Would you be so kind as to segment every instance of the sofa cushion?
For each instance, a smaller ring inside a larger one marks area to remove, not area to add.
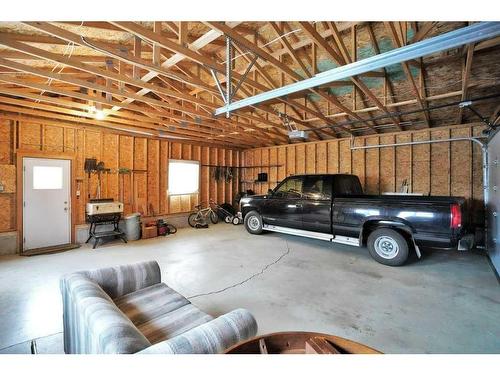
[[[137,326],[137,327],[146,338],[153,344],[172,338],[188,331],[193,328],[210,321],[214,318],[203,312],[193,305],[189,303],[173,311],[164,314]]]
[[[114,300],[114,302],[121,311],[137,326],[189,304],[187,299],[163,283],[159,283],[154,285],[132,292]]]

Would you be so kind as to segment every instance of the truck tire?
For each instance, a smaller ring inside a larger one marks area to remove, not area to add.
[[[379,263],[390,266],[400,266],[404,264],[408,258],[409,254],[409,246],[405,237],[395,230],[387,228],[381,228],[373,231],[368,237],[367,246],[371,256]]]
[[[254,234],[261,234],[263,231],[263,227],[262,218],[260,214],[256,211],[251,211],[245,215],[244,222],[245,227],[249,233]]]

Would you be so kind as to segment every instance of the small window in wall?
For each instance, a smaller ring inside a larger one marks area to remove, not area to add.
[[[59,167],[47,166],[33,166],[33,189],[40,190],[49,190],[62,189],[63,183],[63,168]]]
[[[199,187],[199,170],[200,166],[199,162],[195,161],[171,160],[169,161],[168,178],[168,191],[169,195],[193,194],[198,193]]]

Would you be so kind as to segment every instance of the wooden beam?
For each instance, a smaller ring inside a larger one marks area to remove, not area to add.
[[[45,91],[74,98],[83,100],[88,102],[93,101],[101,104],[102,105],[110,105],[105,98],[91,96],[87,94],[60,89],[55,87],[42,84],[36,84],[30,81],[22,80],[10,77],[0,76],[0,80],[22,86],[35,88],[41,91]],[[135,104],[119,104],[125,108],[149,115],[152,115],[161,118],[161,116],[167,116],[171,119],[175,119],[181,122],[187,122],[197,125],[196,120],[191,120],[191,119],[170,113],[165,113],[148,110]],[[148,102],[150,104],[157,105],[160,107],[169,105],[171,104],[158,105],[164,102],[149,98],[142,98],[142,101]],[[99,85],[91,83],[82,84],[82,87],[86,87],[92,89],[99,88]],[[206,121],[212,118],[209,116],[204,116],[207,126],[212,126]],[[104,110],[105,114],[109,114],[110,110]],[[0,64],[3,64],[3,59],[0,58]],[[55,80],[56,73],[52,73]],[[113,104],[118,106],[118,103]]]
[[[140,38],[138,37],[134,37],[134,48],[133,52],[135,57],[139,59],[141,59],[142,42]],[[139,78],[140,74],[139,66],[135,65],[133,65],[133,78],[135,79]]]
[[[434,28],[437,24],[439,22],[425,22],[423,26],[417,31],[415,29],[415,33],[412,39],[411,38],[411,43],[415,43],[424,39]]]
[[[153,54],[152,61],[154,65],[160,65],[161,61],[160,62],[161,54],[161,48],[162,47],[155,43],[153,45]],[[154,22],[153,31],[156,33],[160,35],[162,34],[162,22],[158,22],[156,21]]]
[[[187,47],[188,43],[187,44],[188,36],[188,22],[184,21],[179,21],[178,32],[178,40],[180,45]]]
[[[421,94],[411,73],[408,62],[403,62],[402,66],[408,81],[409,81],[414,92],[420,107],[424,110],[426,109],[426,105],[421,96]],[[399,48],[403,46],[402,42],[399,38],[397,34],[396,28],[392,22],[384,22],[386,28],[389,32],[396,47]],[[430,119],[428,111],[424,111],[424,117],[426,126],[430,128]]]
[[[225,72],[225,67],[213,59],[207,56],[180,45],[164,38],[160,38],[152,32],[133,22],[112,22],[116,25],[151,42],[156,42],[162,45],[162,47],[184,55],[189,59],[205,66],[205,67],[214,69],[220,72]],[[247,77],[244,81],[244,85],[250,85],[264,91],[269,88],[252,80]],[[225,33],[229,32],[233,35],[240,35],[233,31],[231,27],[225,24]],[[242,75],[236,72],[232,72],[235,79],[242,79]],[[243,85],[241,89],[243,91]]]
[[[462,94],[461,101],[466,101],[468,97],[468,86],[471,73],[473,59],[474,49],[474,43],[467,45],[467,53],[463,67],[462,76]],[[460,106],[456,122],[461,125],[463,121],[463,107]]]
[[[160,130],[148,129],[139,129],[136,127],[120,124],[115,124],[103,121],[93,119],[83,118],[79,116],[71,116],[52,113],[54,112],[48,112],[37,109],[32,109],[2,104],[0,102],[0,111],[12,112],[42,117],[47,119],[56,120],[61,120],[69,123],[73,123],[91,125],[110,129],[119,130],[136,134],[148,135],[152,136],[161,137],[161,135],[166,135],[172,137],[183,137],[187,140],[202,142],[206,144],[209,144],[213,142],[206,142],[207,137],[197,137],[190,134],[186,134],[186,132],[174,132],[170,131],[166,128]],[[219,139],[217,143],[228,145]]]
[[[219,22],[204,22],[211,27],[219,30],[229,36],[243,47],[253,52],[265,60],[271,63],[288,76],[296,81],[302,80],[302,77],[297,73],[265,51],[260,48],[248,40],[227,27],[227,26]],[[318,90],[310,89],[309,91],[322,97],[333,104],[338,108],[346,112],[351,116],[361,121],[365,121],[365,120],[353,113],[336,98]],[[331,125],[335,127],[335,124]]]
[[[189,102],[211,107],[209,108],[213,109],[217,107],[213,104],[199,99],[190,95],[171,90],[136,79],[105,70],[76,61],[69,57],[65,57],[12,40],[0,37],[0,43],[10,48],[16,49],[49,60],[89,72],[93,73],[99,76],[108,78],[153,91],[158,93],[183,99]],[[5,59],[1,59],[3,65],[21,71],[74,84],[77,86],[88,87],[89,82],[75,79],[50,72],[44,72],[26,65],[14,62],[10,62]],[[167,108],[176,110],[197,116],[202,116],[208,118],[212,118],[212,116],[185,106],[170,104],[168,108],[164,103],[158,101],[151,103],[151,99],[138,94],[129,92],[126,96],[149,104],[156,104]],[[115,95],[125,95],[118,89],[108,90]],[[114,105],[122,108],[129,103],[123,102]],[[255,130],[265,131],[265,129],[257,128],[249,126]],[[92,88],[97,89],[94,83]],[[99,90],[104,91],[102,86]],[[239,124],[239,126],[244,126],[244,124]]]

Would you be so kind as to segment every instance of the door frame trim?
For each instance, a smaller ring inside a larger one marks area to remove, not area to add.
[[[16,208],[17,224],[16,228],[18,236],[17,241],[19,253],[24,253],[23,238],[23,211],[24,185],[23,158],[55,159],[66,160],[70,160],[70,207],[71,211],[70,220],[70,232],[71,242],[75,243],[75,232],[76,194],[74,179],[76,175],[76,167],[75,162],[76,158],[76,154],[63,152],[59,153],[51,153],[35,150],[17,150],[16,153]]]

